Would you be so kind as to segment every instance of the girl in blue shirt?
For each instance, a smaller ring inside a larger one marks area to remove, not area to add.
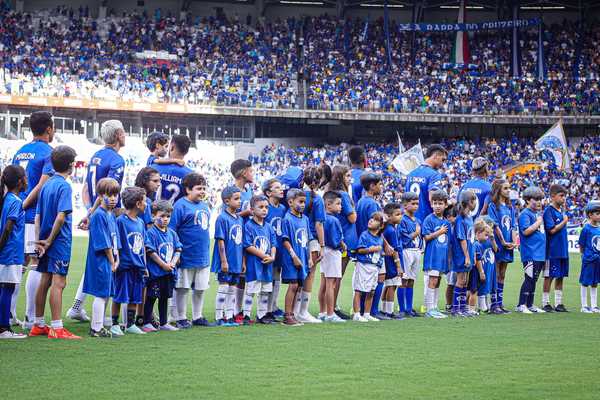
[[[152,214],[152,201],[156,198],[156,194],[160,186],[160,175],[157,170],[151,167],[143,167],[138,173],[135,180],[135,186],[142,188],[146,191],[146,206],[143,214],[140,215],[147,228],[151,227],[153,223]]]
[[[467,277],[469,272],[473,266],[474,260],[474,249],[475,237],[472,218],[470,214],[476,207],[476,196],[473,192],[466,190],[461,193],[458,203],[458,214],[453,233],[452,251],[453,259],[453,271],[456,272],[456,282],[454,290],[452,314],[456,316],[472,316],[467,309]]]

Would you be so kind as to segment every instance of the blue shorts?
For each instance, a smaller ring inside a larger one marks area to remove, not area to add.
[[[600,283],[600,261],[588,262],[583,261],[579,281],[582,286],[589,286],[596,285]]]
[[[170,298],[172,297],[175,284],[175,275],[171,274],[161,276],[148,278],[146,283],[147,291],[147,297],[154,298]]]
[[[70,262],[70,260],[60,260],[43,255],[39,260],[37,268],[37,272],[55,274],[63,276],[67,276]]]
[[[283,283],[296,282],[303,282],[308,275],[308,267],[297,268],[291,264],[291,266],[286,263],[282,266],[282,271],[281,278]]]
[[[458,273],[470,272],[470,271],[475,268],[472,265],[468,266],[464,265],[456,266],[458,265],[453,265],[453,267],[452,271]]]
[[[512,263],[514,260],[514,250],[509,250],[500,245],[499,246],[498,251],[495,255],[495,258],[496,262],[501,262]]]
[[[115,292],[113,300],[115,303],[124,304],[142,304],[142,299],[143,289],[145,285],[144,271],[137,269],[117,269],[113,276]]]
[[[234,273],[230,273],[218,272],[217,275],[217,279],[220,284],[222,284],[237,285],[240,281],[241,274]]]
[[[569,273],[569,258],[550,258],[547,262],[545,270],[544,277],[555,278],[561,278],[568,277]]]

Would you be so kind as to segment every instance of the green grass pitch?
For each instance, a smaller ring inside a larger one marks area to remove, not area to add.
[[[74,399],[143,398],[166,399],[302,398],[369,399],[404,398],[445,399],[597,399],[600,395],[598,352],[600,340],[600,316],[579,313],[579,256],[571,259],[571,277],[566,280],[565,303],[572,312],[565,314],[486,316],[470,319],[429,320],[424,318],[363,324],[307,325],[302,327],[258,326],[231,328],[195,328],[187,331],[131,336],[109,340],[87,338],[89,325],[68,321],[65,326],[84,337],[82,341],[50,341],[44,338],[31,338],[18,342],[0,342],[0,383],[3,399]],[[69,282],[64,297],[64,311],[70,306],[84,266],[87,239],[76,238]],[[509,267],[504,303],[514,309],[521,280],[521,265],[517,261]],[[343,282],[342,305],[349,308],[351,299],[351,269]],[[213,318],[215,285],[213,283],[205,305],[205,315]],[[414,289],[417,308],[422,303],[422,278]],[[24,295],[22,291],[19,303],[19,316],[23,311]],[[311,311],[317,312],[317,300],[313,297]],[[537,299],[539,305],[540,284]]]

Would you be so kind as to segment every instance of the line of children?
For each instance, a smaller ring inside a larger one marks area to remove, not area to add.
[[[578,240],[580,251],[582,255],[582,266],[579,281],[581,288],[581,313],[600,313],[600,309],[597,302],[597,287],[600,282],[600,201],[593,201],[587,204],[585,211],[588,218],[588,222],[584,227],[581,232]],[[588,287],[590,294],[590,302],[587,301],[587,295]]]

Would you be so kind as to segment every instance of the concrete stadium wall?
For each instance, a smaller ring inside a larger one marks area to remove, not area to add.
[[[255,139],[254,143],[240,143],[235,145],[235,159],[241,159],[239,158],[247,159],[250,154],[258,155],[264,147],[274,144],[277,146],[282,145],[287,147],[291,147],[303,145],[307,145],[311,146],[321,144],[320,139],[308,137],[306,138],[273,138]]]

